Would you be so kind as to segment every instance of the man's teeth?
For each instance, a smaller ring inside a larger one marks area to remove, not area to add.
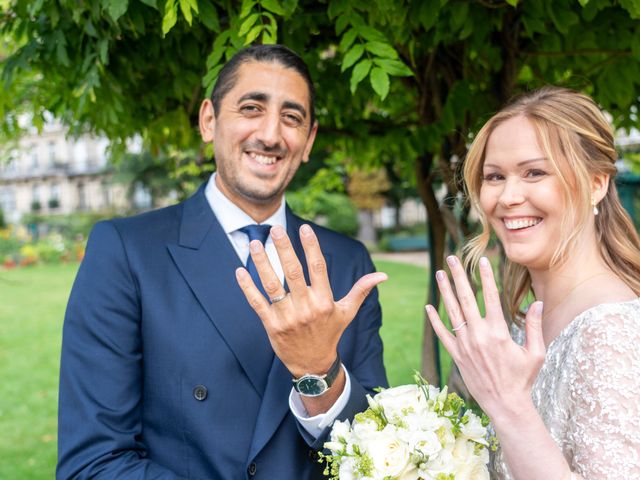
[[[259,163],[265,165],[271,165],[275,163],[276,163],[277,159],[276,157],[264,156],[253,152],[251,153],[250,154],[251,158],[255,160]]]
[[[512,230],[520,229],[524,228],[531,227],[540,223],[541,219],[537,218],[527,218],[529,219],[506,220],[505,218],[504,223],[507,229]]]

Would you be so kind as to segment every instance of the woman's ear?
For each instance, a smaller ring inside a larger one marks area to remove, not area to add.
[[[606,174],[598,174],[593,177],[592,184],[592,190],[591,195],[592,201],[596,206],[604,198],[608,190],[610,178],[610,175]]]
[[[214,140],[215,122],[215,114],[213,105],[210,99],[205,99],[201,105],[199,113],[199,127],[202,139],[206,143],[210,143]]]

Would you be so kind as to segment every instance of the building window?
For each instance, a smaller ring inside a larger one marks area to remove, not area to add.
[[[102,194],[103,196],[103,201],[104,207],[108,207],[111,205],[112,201],[111,191],[109,182],[105,180],[104,179],[101,183]]]
[[[53,140],[48,143],[48,150],[49,164],[51,165],[55,164],[56,160],[56,144]]]
[[[35,169],[36,168],[37,168],[39,163],[38,156],[38,148],[37,144],[33,144],[31,147],[30,152],[30,159],[31,167]]]
[[[15,191],[13,187],[0,187],[0,208],[5,215],[5,217],[10,215],[16,210],[16,206]]]
[[[78,193],[78,210],[84,210],[87,208],[86,197],[86,186],[82,183],[78,183],[77,189]]]
[[[56,183],[52,183],[50,191],[50,195],[48,203],[49,208],[52,210],[58,209],[60,206],[60,186]]]
[[[32,187],[32,193],[31,210],[34,212],[38,212],[42,209],[41,196],[41,186],[35,183]]]

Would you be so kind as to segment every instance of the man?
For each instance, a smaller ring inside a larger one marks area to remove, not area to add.
[[[60,385],[58,478],[97,478],[300,479],[317,477],[321,469],[314,452],[322,447],[333,419],[348,418],[366,407],[365,393],[386,382],[379,335],[380,311],[376,293],[366,294],[386,277],[375,272],[363,245],[320,227],[306,225],[284,205],[284,191],[302,161],[308,161],[317,128],[314,116],[314,91],[305,63],[284,46],[255,46],[239,52],[221,71],[211,99],[203,102],[200,113],[200,128],[204,141],[214,143],[217,172],[195,195],[182,204],[130,218],[96,224],[70,297],[64,325]],[[260,229],[272,234],[265,242],[253,238]]]

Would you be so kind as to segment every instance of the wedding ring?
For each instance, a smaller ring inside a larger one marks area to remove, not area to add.
[[[271,298],[270,299],[271,304],[274,304],[279,302],[283,300],[287,297],[287,293],[284,293],[284,294]]]
[[[465,321],[457,327],[453,328],[452,331],[455,332],[459,330],[460,330],[467,325],[467,322]]]

